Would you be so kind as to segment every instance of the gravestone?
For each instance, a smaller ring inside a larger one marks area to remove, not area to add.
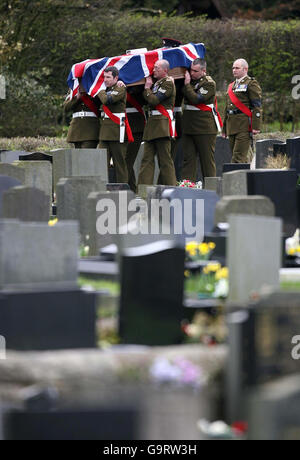
[[[137,182],[138,180],[138,178],[142,161],[144,153],[144,143],[142,142],[139,150],[133,167],[136,178]],[[156,184],[159,176],[159,168],[157,158],[155,155],[155,163],[154,178],[153,183]]]
[[[247,440],[298,440],[300,436],[300,379],[299,374],[294,376],[283,377],[267,384],[259,385],[252,390],[247,398],[246,413],[249,427]]]
[[[98,408],[81,407],[76,409],[72,408],[57,409],[54,411],[34,411],[14,410],[7,413],[4,418],[4,438],[7,440],[53,440],[84,440],[88,441],[95,440],[120,440],[137,439],[138,419],[138,413],[137,409],[131,408]]]
[[[78,225],[74,222],[68,222],[58,223],[52,227],[45,223],[30,223],[9,219],[10,220],[0,219],[0,291],[12,289],[19,290],[55,289],[71,289],[77,286],[78,233]]]
[[[222,178],[220,177],[205,177],[204,185],[204,189],[206,190],[210,190],[216,192],[219,197],[223,196],[222,195]]]
[[[228,303],[239,303],[248,302],[251,295],[258,292],[264,286],[275,288],[279,287],[279,272],[281,265],[281,241],[282,223],[280,219],[276,218],[255,216],[237,215],[230,215],[228,218],[229,225],[227,245],[227,260],[229,271],[229,290]]]
[[[287,144],[285,143],[274,143],[273,146],[273,156],[276,157],[278,155],[286,155],[287,153]]]
[[[221,177],[223,172],[223,167],[224,163],[230,163],[232,158],[232,153],[231,151],[229,139],[224,138],[221,136],[217,136],[216,140],[215,153],[216,172],[216,176]]]
[[[173,243],[164,241],[151,244],[141,247],[124,250],[121,262],[121,291],[119,325],[119,332],[122,343],[150,345],[167,345],[179,343],[181,339],[180,322],[183,316],[183,277],[185,253],[185,249],[175,247]]]
[[[87,210],[88,214],[86,232],[89,237],[86,243],[89,247],[89,255],[98,255],[99,249],[112,243],[112,235],[118,235],[120,227],[125,226],[136,212],[136,210],[128,210],[129,203],[135,205],[135,194],[130,190],[124,191],[106,192],[93,192],[89,194],[87,202]]]
[[[228,315],[229,337],[229,357],[227,373],[228,409],[230,420],[236,420],[245,417],[245,401],[250,388],[254,388],[258,385],[266,384],[281,378],[299,373],[299,360],[292,358],[297,349],[297,341],[292,342],[294,337],[299,337],[300,320],[299,311],[300,305],[298,292],[273,292],[262,296],[258,300],[249,302],[246,307]]]
[[[263,168],[267,167],[266,166],[266,160],[269,156],[273,158],[273,145],[276,144],[283,144],[283,142],[277,139],[264,139],[256,141],[256,169]]]
[[[275,216],[283,219],[283,228],[285,233],[289,236],[293,235],[298,225],[298,210],[296,185],[298,176],[295,170],[268,170],[236,171],[224,174],[223,179],[223,195],[261,195],[266,196],[271,199],[275,206]]]
[[[125,183],[107,183],[106,186],[106,190],[109,191],[119,191],[130,190],[129,184]]]
[[[250,163],[226,163],[224,164],[223,165],[223,174],[228,172],[240,170],[250,170]]]
[[[97,176],[86,176],[82,177],[78,176],[77,177],[61,178],[57,184],[56,189],[56,196],[57,202],[56,215],[59,220],[75,220],[79,221],[79,225],[81,237],[81,241],[85,241],[86,235],[89,235],[88,206],[88,195],[92,192],[98,192],[106,190],[106,184]]]
[[[2,207],[3,193],[8,190],[12,187],[15,187],[21,185],[21,182],[11,177],[6,176],[4,175],[0,175],[0,217],[2,217]]]
[[[108,183],[107,153],[106,149],[59,149],[51,151],[53,156],[53,182],[54,190],[56,190],[56,185],[60,178],[74,177],[79,176],[99,176],[99,180],[103,181],[105,184]]]
[[[173,204],[170,215],[170,222],[171,234],[174,234],[179,244],[185,245],[186,238],[191,239],[195,239],[198,241],[202,241],[205,234],[212,231],[214,227],[214,220],[215,208],[219,198],[215,192],[201,189],[183,188],[178,187],[174,189],[166,190],[162,193],[162,199],[167,199]],[[166,220],[165,223],[169,224]]]
[[[52,163],[53,160],[52,155],[47,154],[43,152],[39,152],[37,151],[35,152],[28,153],[21,155],[19,155],[19,160],[22,161],[48,161]]]
[[[6,150],[0,152],[0,162],[3,163],[12,163],[15,161],[19,161],[19,159],[20,155],[24,155],[28,153],[24,151],[10,151]]]
[[[13,289],[0,292],[0,335],[5,336],[7,350],[54,350],[76,348],[95,348],[97,342],[95,325],[96,321],[96,294],[83,292],[79,288],[67,289],[57,289],[56,281],[48,289],[38,288],[33,292]],[[50,256],[50,262],[54,270],[55,266]]]
[[[37,188],[43,191],[49,198],[49,213],[51,208],[52,196],[52,166],[50,162],[42,161],[16,161],[12,164],[8,164],[0,163],[0,174],[6,175],[14,178],[20,181],[22,185]]]
[[[297,169],[296,170],[299,175],[300,173],[300,137],[295,137],[297,138],[287,139],[287,154],[290,159],[291,157],[291,168]]]
[[[216,205],[215,216],[215,223],[216,225],[221,222],[228,222],[228,216],[232,214],[239,214],[256,215],[274,217],[275,213],[275,207],[273,203],[269,198],[262,196],[226,196],[221,198]]]
[[[9,189],[3,193],[2,204],[2,218],[9,218],[18,219],[22,221],[43,222],[48,222],[50,217],[49,212],[49,196],[46,196],[44,192],[38,189],[32,187],[18,186]]]

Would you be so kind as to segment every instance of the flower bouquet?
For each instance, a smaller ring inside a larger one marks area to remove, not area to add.
[[[177,186],[181,187],[192,188],[202,189],[202,183],[201,181],[195,182],[189,181],[191,180],[184,179],[184,180],[177,182]]]

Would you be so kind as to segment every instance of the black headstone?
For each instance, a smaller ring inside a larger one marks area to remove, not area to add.
[[[0,218],[2,215],[2,205],[3,193],[10,189],[10,188],[22,185],[19,181],[15,179],[8,176],[0,175]]]
[[[182,336],[180,325],[183,314],[183,305],[184,269],[185,249],[175,247],[171,242],[163,241],[136,248],[125,249],[121,262],[121,291],[119,325],[120,338],[122,343],[150,345],[169,345],[180,343]]]
[[[223,171],[221,172],[225,173],[238,170],[250,170],[250,163],[227,163],[223,164]]]
[[[283,219],[283,224],[284,232],[290,236],[294,234],[298,224],[298,209],[296,185],[297,183],[297,172],[294,170],[252,170],[247,173],[247,185],[248,195],[262,195],[266,196],[272,200],[275,206],[275,216]]]
[[[106,190],[109,191],[115,191],[130,190],[129,184],[125,183],[110,183],[106,184]]]
[[[297,138],[287,139],[287,154],[290,159],[291,157],[291,168],[296,169],[298,174],[300,174],[300,137],[295,137]]]
[[[230,163],[232,158],[232,153],[231,151],[229,139],[225,138],[221,136],[217,136],[216,140],[215,153],[216,172],[216,176],[221,177],[222,175],[223,169],[223,165],[226,163]]]
[[[86,408],[75,410],[68,410],[68,409],[50,412],[11,411],[4,416],[4,440],[93,440],[97,441],[102,440],[120,440],[137,439],[137,410],[132,408],[110,409],[97,408],[93,410]]]
[[[70,291],[36,292],[0,292],[0,335],[5,336],[7,349],[22,350],[50,350],[80,348],[92,348],[96,346],[96,335],[95,326],[96,322],[95,303],[95,294],[84,292],[78,289]]]
[[[285,143],[276,143],[274,144],[273,145],[273,156],[276,157],[278,155],[286,155],[287,153],[287,144]]]
[[[20,155],[19,158],[20,161],[50,161],[51,163],[53,162],[53,158],[52,155],[47,154],[43,152],[41,152],[35,151],[37,152],[28,153],[24,155]]]
[[[256,143],[256,169],[263,168],[266,166],[266,160],[269,156],[273,157],[273,145],[276,144],[283,144],[283,141],[281,141],[277,139],[261,139],[263,140],[258,140]]]
[[[300,297],[298,293],[278,292],[270,295],[252,304],[247,308],[239,312],[240,321],[233,320],[239,316],[235,314],[229,316],[229,331],[232,337],[240,336],[240,344],[230,342],[230,346],[235,347],[238,353],[235,353],[233,349],[229,351],[229,356],[234,357],[240,360],[237,364],[241,371],[242,384],[246,386],[264,383],[283,376],[299,373],[299,359],[293,359],[292,353],[297,344],[292,342],[293,337],[299,336],[300,326]]]

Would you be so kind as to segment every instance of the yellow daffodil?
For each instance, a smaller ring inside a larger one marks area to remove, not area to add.
[[[185,270],[184,272],[184,276],[187,278],[190,277],[190,271],[189,270]]]
[[[49,220],[48,223],[49,226],[54,226],[58,221],[58,220],[56,217],[55,219]]]
[[[219,263],[217,264],[208,264],[207,267],[208,271],[211,272],[218,272],[216,271],[220,270],[221,266]]]
[[[198,249],[201,255],[205,255],[210,251],[209,247],[207,243],[202,243],[198,245]]]
[[[296,251],[296,249],[294,248],[292,248],[288,250],[288,255],[295,255]]]
[[[208,246],[210,250],[214,250],[216,246],[217,245],[213,242],[209,242],[208,245]]]
[[[198,246],[198,243],[195,241],[191,241],[187,243],[186,246],[186,250],[189,251],[192,249],[192,250],[196,250]]]
[[[217,281],[221,279],[227,279],[229,275],[229,272],[227,267],[224,267],[220,269],[216,272],[215,277]]]

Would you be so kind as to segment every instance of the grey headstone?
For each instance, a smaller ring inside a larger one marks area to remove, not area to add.
[[[88,197],[91,192],[98,192],[106,190],[106,184],[97,176],[87,177],[89,176],[82,177],[76,176],[78,177],[62,178],[60,179],[56,187],[57,211],[57,218],[60,220],[78,220],[80,229],[81,239],[84,243],[86,237],[89,233],[88,206]]]
[[[226,163],[230,163],[232,158],[232,154],[230,146],[229,140],[221,136],[217,136],[216,140],[215,153],[216,171],[216,175],[221,178],[223,171],[223,164]]]
[[[16,161],[12,164],[6,164],[0,163],[0,174],[6,175],[14,178],[20,181],[22,185],[37,188],[43,191],[49,198],[49,212],[52,200],[52,166],[50,162],[46,161]]]
[[[10,189],[3,193],[2,216],[4,218],[11,218],[18,219],[22,221],[41,222],[48,222],[50,217],[49,210],[49,197],[42,191],[33,187],[19,186]]]
[[[76,222],[69,222],[59,223],[51,227],[45,223],[27,223],[14,220],[1,219],[0,224],[0,290],[10,290],[71,289],[77,286],[78,243],[78,226]]]
[[[248,195],[247,186],[247,170],[241,170],[239,171],[234,171],[223,174],[223,196],[234,195]]]
[[[132,201],[135,205],[135,194],[131,191],[105,192],[93,192],[89,194],[87,206],[88,206],[88,215],[86,231],[88,236],[86,243],[89,247],[89,255],[98,255],[99,249],[112,243],[118,238],[119,232],[119,227],[125,226],[136,212],[137,211],[128,211],[128,206]]]
[[[275,213],[275,207],[273,203],[269,198],[262,196],[225,196],[218,202],[216,206],[215,217],[215,225],[222,222],[227,222],[229,214],[239,214],[256,215],[274,217]]]
[[[281,219],[274,218],[240,215],[230,215],[228,219],[229,227],[227,245],[227,259],[229,271],[229,291],[228,302],[247,302],[252,293],[256,293],[264,286],[275,288],[279,288],[279,272],[281,265],[281,240],[282,224]]]
[[[263,140],[258,140],[256,143],[256,169],[263,168],[267,167],[266,166],[266,160],[268,156],[274,157],[273,156],[273,145],[275,144],[279,144],[283,143],[283,142],[277,139],[261,139]]]
[[[12,187],[15,187],[21,185],[21,182],[11,177],[0,175],[0,217],[2,217],[2,205],[3,193],[8,190]]]
[[[223,166],[223,174],[228,172],[240,170],[250,170],[251,163],[224,163]]]
[[[210,190],[216,192],[219,197],[221,197],[223,193],[222,188],[222,178],[220,177],[205,177],[204,189],[206,190]]]
[[[51,152],[53,156],[53,178],[54,190],[56,189],[56,185],[60,178],[79,176],[98,176],[101,181],[108,183],[107,153],[106,149],[59,149],[57,150],[52,150]]]
[[[12,163],[19,160],[20,155],[24,155],[28,153],[29,152],[21,151],[11,151],[5,150],[7,151],[1,151],[0,154],[0,162],[3,163]]]

